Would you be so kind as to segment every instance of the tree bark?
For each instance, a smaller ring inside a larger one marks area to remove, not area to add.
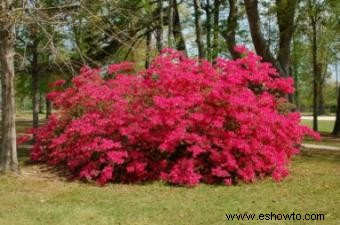
[[[211,15],[210,4],[210,0],[206,0],[206,3],[204,8],[206,15],[206,28],[205,26],[206,32],[206,56],[209,61],[213,60],[212,59],[211,44]]]
[[[169,0],[168,13],[168,47],[172,48],[173,46],[173,38],[172,40],[173,32],[173,19],[174,15],[173,10],[173,0]]]
[[[39,104],[40,100],[39,87],[39,83],[38,64],[38,44],[39,42],[37,38],[35,37],[33,41],[32,50],[32,59],[31,66],[32,86],[32,97],[33,117],[33,128],[38,128],[39,124]]]
[[[214,14],[213,31],[213,48],[212,59],[215,60],[215,59],[218,55],[219,51],[219,21],[220,3],[221,3],[220,0],[215,0],[214,3]]]
[[[323,89],[324,85],[324,79],[321,78],[322,68],[322,64],[317,62],[317,75],[318,89],[317,94],[318,92],[318,115],[320,115],[325,114],[324,101]]]
[[[222,31],[222,36],[223,36],[225,40],[229,51],[233,59],[239,58],[240,56],[236,51],[235,53],[234,48],[236,44],[236,31],[237,27],[238,13],[237,0],[229,0],[229,14],[227,20],[227,28],[223,33]]]
[[[332,134],[333,133],[335,135],[340,135],[340,91],[337,91],[338,97],[338,99],[336,111],[336,117],[334,126]],[[337,79],[338,79],[338,65],[336,61],[335,71]],[[339,90],[339,84],[337,84],[337,90]]]
[[[158,0],[158,17],[159,15],[158,21],[158,25],[156,31],[156,43],[158,52],[162,52],[161,51],[163,47],[163,27],[164,23],[163,18],[164,18],[163,13],[163,0]]]
[[[50,118],[49,117],[52,113],[52,102],[46,98],[45,97],[46,107],[46,119]]]
[[[316,131],[318,131],[318,123],[317,119],[318,115],[318,95],[319,85],[317,59],[317,51],[316,22],[315,17],[314,19],[311,15],[312,35],[312,54],[313,74],[313,129]]]
[[[0,171],[10,171],[18,173],[19,169],[17,155],[16,137],[15,118],[15,98],[14,81],[15,77],[14,64],[15,25],[12,16],[12,6],[13,2],[10,0],[3,0],[0,5],[0,14],[3,15],[0,24],[0,59],[2,71],[1,81],[2,87],[2,142],[1,147],[2,147],[0,163]]]
[[[174,17],[173,26],[173,33],[175,40],[176,49],[182,51],[186,54],[187,54],[186,46],[184,37],[182,31],[182,30],[179,13],[177,0],[173,0]]]
[[[205,57],[205,53],[203,39],[202,31],[202,27],[200,19],[201,15],[201,5],[200,0],[193,0],[194,4],[194,15],[195,19],[196,37],[196,42],[198,50],[198,56],[201,60],[202,59]]]
[[[297,0],[276,0],[277,16],[279,31],[279,49],[277,59],[283,71],[283,76],[288,77],[290,69],[291,62],[291,49],[290,47],[294,31],[294,23],[295,11],[297,3]]]
[[[250,31],[253,43],[257,54],[261,56],[262,57],[264,61],[269,62],[278,70],[281,76],[286,77],[287,77],[283,70],[278,62],[274,57],[270,50],[266,40],[263,35],[261,31],[260,24],[260,19],[258,9],[258,1],[256,0],[245,0],[244,2],[245,4],[246,12],[248,20]]]
[[[145,66],[146,70],[149,67],[151,58],[151,43],[152,35],[150,34],[152,34],[149,30],[148,33],[146,35],[146,51]]]
[[[335,135],[340,135],[340,91],[338,92],[337,101],[337,106],[336,115],[336,119],[333,130],[332,134]],[[339,88],[338,86],[337,88]]]
[[[39,114],[43,114],[44,113],[43,102],[44,101],[43,94],[40,90],[39,92]]]

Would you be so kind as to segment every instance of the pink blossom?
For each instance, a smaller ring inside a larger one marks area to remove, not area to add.
[[[164,49],[161,55],[156,57],[149,68],[134,75],[128,74],[133,71],[133,64],[126,62],[110,65],[106,68],[97,68],[83,67],[79,75],[73,78],[69,87],[59,87],[47,96],[60,111],[51,116],[45,125],[33,131],[36,141],[31,152],[31,160],[65,168],[78,179],[96,181],[102,185],[108,182],[142,182],[156,180],[162,180],[175,185],[195,185],[201,182],[233,184],[238,181],[253,182],[266,176],[270,176],[278,182],[288,175],[288,165],[293,156],[299,152],[299,147],[305,135],[320,139],[319,134],[300,124],[300,114],[290,112],[282,114],[277,107],[288,101],[282,97],[294,91],[292,78],[279,78],[277,71],[269,64],[261,61],[261,57],[239,45],[235,50],[243,55],[238,60],[217,59],[215,66],[208,61],[191,59],[173,49]],[[115,75],[103,78],[100,74],[104,71]],[[62,85],[63,81],[58,81],[57,85]]]

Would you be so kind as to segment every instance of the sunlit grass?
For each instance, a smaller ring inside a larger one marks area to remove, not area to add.
[[[336,121],[320,121],[322,120],[318,121],[318,130],[321,132],[331,133],[333,131],[334,123]],[[302,120],[302,124],[306,125],[311,128],[313,127],[313,121],[311,120]]]
[[[334,152],[304,152],[295,158],[291,166],[291,175],[279,184],[269,178],[252,184],[242,184],[230,187],[215,185],[201,185],[191,188],[169,186],[160,182],[128,185],[118,184],[111,184],[103,187],[72,181],[67,181],[50,172],[42,172],[39,166],[23,164],[22,168],[23,176],[0,175],[0,224],[36,225],[43,224],[57,225],[70,224],[121,224],[125,225],[134,224],[175,225],[216,224],[318,224],[332,225],[340,224],[340,153]],[[228,222],[225,216],[226,213],[246,213],[252,213],[314,213],[325,213],[325,221],[263,221],[238,221]]]

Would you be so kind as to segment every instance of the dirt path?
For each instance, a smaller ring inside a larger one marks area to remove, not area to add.
[[[319,144],[321,145],[317,144],[302,144],[302,147],[308,149],[324,150],[333,151],[340,151],[340,147],[325,145]]]
[[[335,119],[335,116],[318,116],[318,121],[335,121],[336,117]],[[301,116],[301,119],[304,120],[313,120],[313,116]]]

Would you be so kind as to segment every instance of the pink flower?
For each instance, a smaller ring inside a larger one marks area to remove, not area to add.
[[[238,46],[234,49],[243,56],[237,60],[217,59],[215,66],[207,61],[187,58],[184,54],[173,49],[164,49],[162,54],[155,59],[148,69],[132,76],[133,64],[126,62],[110,65],[106,68],[97,68],[83,67],[78,76],[74,77],[68,87],[60,87],[65,81],[57,81],[51,86],[58,86],[57,90],[50,93],[48,97],[59,110],[58,114],[53,114],[44,125],[33,131],[36,138],[31,154],[31,160],[65,168],[78,179],[93,180],[103,185],[109,182],[141,182],[157,180],[163,180],[171,184],[193,186],[200,182],[232,184],[237,181],[254,182],[259,178],[269,176],[278,181],[288,175],[288,165],[293,156],[299,152],[299,147],[305,135],[319,139],[319,134],[300,124],[300,115],[296,113],[281,113],[279,108],[287,100],[281,97],[294,91],[292,78],[280,78],[276,70],[268,63],[261,62],[261,58],[243,46]],[[101,77],[103,71],[115,76]]]
[[[65,80],[57,80],[53,82],[54,83],[49,84],[49,87],[59,87],[65,84]]]

